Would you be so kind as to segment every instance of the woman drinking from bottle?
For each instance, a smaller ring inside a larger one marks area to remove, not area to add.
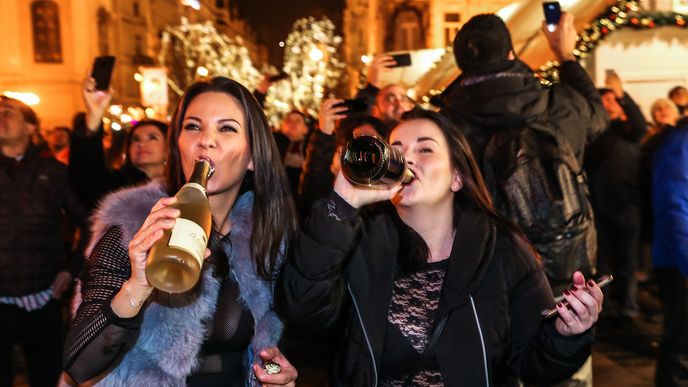
[[[164,185],[157,182],[111,194],[100,206],[95,219],[94,236],[81,290],[81,300],[65,345],[64,364],[66,372],[75,383],[96,382],[105,386],[135,385],[194,386],[294,385],[296,371],[276,348],[283,326],[272,309],[272,285],[277,274],[290,236],[295,228],[295,214],[289,189],[268,124],[260,107],[245,87],[230,79],[219,77],[192,85],[186,90],[175,112],[168,137],[169,156]],[[212,230],[203,268],[196,286],[184,293],[168,293],[154,289],[146,278],[146,265],[151,247],[181,220],[173,195],[187,182],[198,159],[208,160],[215,170],[207,182],[207,195],[212,216]]]
[[[562,303],[556,305],[559,317],[543,320],[541,311],[554,305],[553,296],[536,254],[519,229],[495,212],[476,163],[464,137],[454,125],[440,114],[418,110],[405,113],[400,124],[390,131],[390,144],[402,152],[414,178],[408,183],[376,190],[352,185],[340,171],[329,199],[317,203],[297,236],[277,288],[277,306],[289,320],[315,328],[343,325],[346,335],[342,338],[334,386],[517,386],[519,379],[540,384],[548,384],[564,378],[576,371],[588,356],[593,339],[590,329],[598,318],[603,298],[598,286],[578,273],[573,276],[573,288],[564,293],[570,309]]]

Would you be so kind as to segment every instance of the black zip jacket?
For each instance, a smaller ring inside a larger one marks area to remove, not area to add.
[[[542,321],[540,311],[555,304],[543,270],[531,254],[518,247],[508,232],[502,231],[485,215],[465,210],[458,220],[454,243],[438,309],[438,320],[444,316],[448,318],[434,351],[445,386],[486,386],[489,379],[489,386],[516,386],[518,377],[533,383],[549,383],[564,379],[574,373],[588,357],[593,339],[590,331],[572,338],[558,335],[552,321]],[[337,195],[333,193],[329,199],[318,202],[297,237],[276,288],[277,309],[291,322],[316,329],[343,324],[344,331],[333,384],[337,386],[377,386],[381,362],[389,302],[393,291],[399,242],[397,231],[386,210],[379,208],[364,215],[356,211]]]
[[[52,284],[59,271],[68,271],[76,278],[83,263],[83,251],[88,239],[88,228],[86,224],[86,213],[71,190],[67,179],[67,167],[56,160],[49,154],[43,153],[36,146],[30,146],[20,161],[0,155],[0,296],[20,296],[32,294],[48,289]],[[65,215],[74,226],[80,229],[81,235],[77,250],[69,252],[65,247],[62,235],[63,219]]]

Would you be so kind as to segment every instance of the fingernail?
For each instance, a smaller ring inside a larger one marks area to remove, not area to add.
[[[595,284],[596,283],[592,280],[590,280],[587,282],[587,286],[589,287],[593,287]]]
[[[575,285],[572,285],[570,289],[570,290],[574,291],[578,289],[577,288]]]
[[[558,304],[557,302],[557,306],[561,308],[563,307],[563,303],[561,302],[559,302]]]
[[[570,291],[568,290],[564,290],[564,295],[571,295]]]

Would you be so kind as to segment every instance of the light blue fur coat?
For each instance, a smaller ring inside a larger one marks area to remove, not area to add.
[[[220,288],[219,280],[212,276],[212,265],[205,265],[199,285],[191,291],[179,294],[171,294],[155,291],[143,309],[143,322],[135,345],[128,351],[119,364],[102,379],[95,386],[162,386],[185,386],[186,378],[198,365],[197,355],[205,338],[206,330],[202,321],[208,321],[213,318]],[[240,291],[240,299],[251,312],[255,322],[254,334],[246,355],[245,374],[247,378],[246,386],[258,385],[251,368],[252,363],[260,364],[259,351],[267,347],[276,346],[283,330],[283,325],[273,310],[273,289],[271,284],[258,275],[250,253],[252,225],[253,192],[247,192],[238,197],[230,215],[232,227],[228,242],[222,245],[229,259],[230,273],[236,278]],[[100,239],[111,226],[120,226],[122,233],[122,246],[126,249],[132,237],[139,229],[155,203],[161,198],[168,196],[158,183],[153,182],[144,186],[122,190],[106,197],[93,218],[93,238],[87,252],[89,254]],[[76,292],[74,311],[80,303],[80,292]],[[284,256],[280,256],[277,262],[280,266]]]

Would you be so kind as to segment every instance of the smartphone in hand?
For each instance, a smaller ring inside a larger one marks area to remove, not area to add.
[[[350,113],[367,112],[368,110],[368,101],[364,98],[360,98],[356,99],[346,99],[332,106],[335,107],[347,107],[346,114]]]
[[[390,56],[395,60],[396,64],[392,66],[390,66],[391,68],[398,67],[404,67],[411,66],[412,62],[411,61],[411,57],[410,53],[404,53],[400,54],[396,54]]]
[[[95,79],[96,87],[97,90],[109,90],[112,73],[114,68],[115,60],[115,56],[100,56],[95,58],[92,68],[91,77]]]
[[[561,17],[561,9],[560,5],[558,1],[547,1],[543,3],[543,8],[545,19],[547,25],[547,29],[551,32],[555,30],[558,24]]]
[[[611,275],[606,275],[599,278],[595,283],[601,288],[605,286],[611,282],[615,278]],[[557,315],[559,313],[555,307],[551,309],[546,309],[541,312],[542,317],[546,319]],[[565,307],[569,307],[568,301],[565,300],[564,296],[560,296],[554,299],[555,303],[563,302]]]

